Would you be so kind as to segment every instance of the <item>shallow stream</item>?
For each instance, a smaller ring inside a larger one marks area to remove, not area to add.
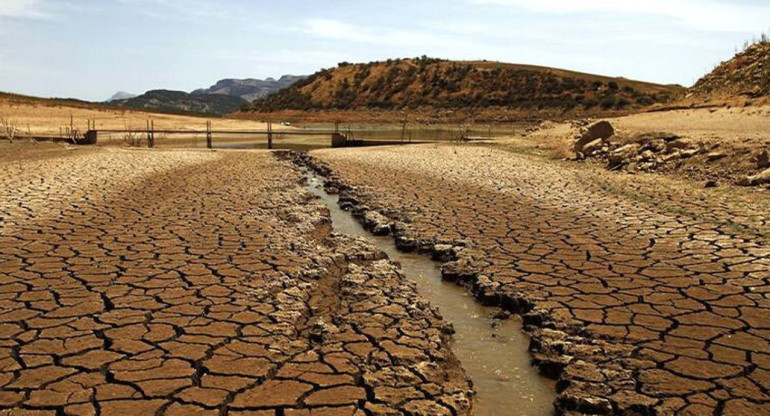
[[[492,317],[499,312],[499,308],[486,307],[474,299],[467,289],[441,278],[440,264],[423,255],[399,252],[391,236],[380,237],[372,235],[349,213],[338,208],[338,196],[326,194],[322,186],[322,179],[312,174],[308,174],[308,190],[321,198],[330,210],[333,227],[336,232],[362,237],[379,247],[394,261],[399,262],[406,276],[417,282],[420,294],[438,308],[445,320],[451,323],[456,331],[452,350],[473,382],[477,395],[474,402],[474,415],[479,416],[547,416],[554,415],[555,383],[539,375],[531,364],[528,350],[529,338],[522,332],[520,319],[513,317],[507,320],[495,321]]]

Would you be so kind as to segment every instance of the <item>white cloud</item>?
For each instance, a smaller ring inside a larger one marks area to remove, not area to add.
[[[39,19],[47,19],[52,17],[44,11],[43,2],[40,0],[0,0],[0,17],[20,18]]]
[[[404,48],[419,52],[424,51],[432,51],[436,53],[443,53],[460,50],[469,51],[475,50],[479,51],[488,49],[488,45],[484,45],[456,31],[443,31],[438,29],[426,30],[415,30],[392,27],[364,26],[356,26],[340,21],[329,19],[310,18],[304,21],[304,25],[295,29],[317,38]]]
[[[753,3],[722,0],[655,0],[633,1],[607,0],[468,0],[474,4],[500,5],[520,7],[533,12],[562,13],[592,12],[597,13],[616,13],[632,15],[643,15],[673,18],[686,25],[705,30],[728,31],[742,32],[747,30],[754,31],[766,29],[770,23],[767,17],[770,16],[770,4]]]
[[[319,37],[330,39],[340,39],[344,40],[349,39],[355,34],[355,29],[350,25],[346,23],[329,19],[322,19],[312,18],[305,21],[306,26],[305,29],[309,34]]]
[[[117,2],[131,8],[134,11],[155,19],[171,21],[181,19],[196,19],[208,21],[212,21],[216,19],[225,20],[235,20],[242,19],[245,14],[244,8],[231,2],[215,2],[208,0],[117,0]]]

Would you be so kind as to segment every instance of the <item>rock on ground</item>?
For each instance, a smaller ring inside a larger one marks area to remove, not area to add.
[[[581,132],[574,144],[574,151],[577,153],[582,153],[585,145],[596,140],[607,140],[615,134],[615,130],[609,122],[605,121],[600,121],[581,130]]]
[[[770,184],[770,168],[769,168],[755,175],[750,176],[741,184],[747,186],[756,186],[766,184]]]
[[[757,166],[759,169],[763,169],[770,168],[770,151],[766,150],[762,150],[764,151],[761,151],[757,158]]]

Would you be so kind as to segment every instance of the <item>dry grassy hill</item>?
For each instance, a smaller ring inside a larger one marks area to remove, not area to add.
[[[137,129],[144,128],[148,120],[153,120],[156,129],[193,130],[205,130],[207,121],[213,121],[216,130],[264,129],[266,125],[250,121],[190,116],[136,110],[67,99],[47,99],[0,92],[0,118],[5,119],[20,131],[19,138],[24,138],[27,134],[45,136],[58,134],[72,123],[77,130],[85,131],[89,120],[93,121],[99,129]],[[0,136],[0,143],[5,140]]]
[[[4,104],[11,107],[16,106],[31,106],[54,107],[64,106],[79,109],[102,109],[108,106],[102,103],[96,103],[70,98],[43,98],[4,92],[0,91],[0,103]]]
[[[758,101],[765,104],[770,96],[770,41],[764,40],[749,46],[730,60],[722,63],[709,74],[700,79],[690,90],[686,99],[694,103],[711,102],[727,102],[735,100],[750,101]]]
[[[253,111],[270,112],[286,110],[336,110],[373,109],[392,110],[490,108],[520,109],[530,111],[548,110],[564,113],[609,113],[631,110],[669,102],[679,97],[683,90],[681,86],[660,85],[619,78],[613,78],[550,68],[482,61],[446,61],[423,57],[362,64],[341,63],[337,68],[323,70],[283,91],[253,103]]]

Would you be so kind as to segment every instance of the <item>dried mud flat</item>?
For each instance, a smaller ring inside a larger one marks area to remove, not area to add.
[[[331,233],[328,208],[302,188],[300,172],[290,163],[263,152],[135,151],[100,149],[85,153],[71,152],[64,156],[0,162],[0,340],[0,415],[283,415],[469,415],[471,387],[450,349],[450,328],[382,252],[360,240]]]
[[[634,181],[634,192],[645,191],[652,199],[644,202],[596,184],[592,171],[491,148],[449,145],[311,152],[309,163],[328,177],[328,186],[341,190],[341,201],[378,233],[392,232],[401,249],[425,252],[445,261],[443,276],[467,283],[482,301],[503,306],[521,314],[532,337],[532,357],[544,374],[559,378],[557,408],[562,414],[681,415],[770,415],[770,250],[766,246],[767,216],[759,215],[768,205],[681,191],[674,187],[658,194],[664,203],[658,204],[646,181]],[[626,179],[607,179],[613,186],[626,190]],[[705,215],[692,215],[710,206],[715,208]]]

